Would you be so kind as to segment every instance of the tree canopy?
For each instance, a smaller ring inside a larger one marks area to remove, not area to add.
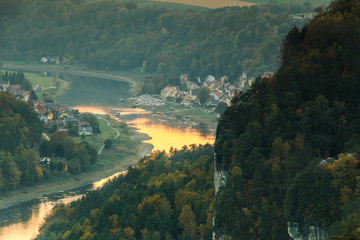
[[[294,5],[270,5],[246,7],[231,7],[199,12],[193,10],[181,11],[173,11],[160,6],[137,7],[135,3],[126,3],[115,1],[107,1],[92,3],[82,3],[85,1],[50,1],[0,0],[3,12],[0,16],[1,23],[0,52],[2,58],[9,60],[39,61],[43,57],[58,57],[62,62],[64,56],[66,64],[80,62],[92,69],[111,70],[124,70],[142,67],[145,72],[152,74],[143,92],[158,92],[167,84],[173,84],[174,77],[183,72],[190,73],[190,80],[211,74],[218,78],[226,74],[231,81],[235,81],[245,69],[250,76],[256,76],[270,70],[274,71],[278,66],[278,58],[281,38],[297,23],[289,14],[304,11],[302,7]]]
[[[360,16],[357,1],[334,1],[330,6],[302,28],[293,28],[284,39],[282,50],[282,65],[274,77],[258,79],[247,93],[240,93],[234,98],[230,107],[225,111],[218,126],[215,146],[217,165],[230,173],[227,181],[217,198],[215,228],[218,234],[237,236],[243,235],[243,239],[287,239],[286,223],[291,220],[300,222],[306,217],[323,228],[330,236],[339,234],[339,223],[355,220],[360,223],[359,201],[360,190],[356,182],[360,175],[359,156],[360,152],[358,134],[360,130],[359,99],[360,83],[359,60]]]

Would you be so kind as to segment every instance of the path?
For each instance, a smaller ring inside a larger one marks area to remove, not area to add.
[[[42,71],[53,72],[66,73],[77,76],[83,76],[100,78],[113,80],[130,83],[130,87],[134,89],[136,85],[136,82],[132,79],[127,77],[109,74],[86,71],[77,70],[61,69],[56,69],[43,66],[25,66],[19,65],[3,64],[3,69],[15,70],[32,71]]]
[[[107,122],[107,126],[110,128],[111,128],[116,132],[116,136],[112,138],[114,139],[118,138],[120,135],[119,131],[116,129],[110,126],[110,122],[106,119],[100,116],[97,116],[98,119],[101,119]],[[99,148],[98,155],[100,155],[101,154],[103,149],[104,149],[105,145],[104,143],[100,149]]]

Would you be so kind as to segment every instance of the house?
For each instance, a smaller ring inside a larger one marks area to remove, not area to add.
[[[49,120],[53,120],[54,117],[54,113],[53,112],[49,112],[47,116],[47,117]]]
[[[161,96],[165,98],[171,97],[172,98],[176,98],[180,96],[179,89],[180,91],[180,87],[178,86],[168,86],[164,88],[161,92]]]
[[[90,125],[90,123],[86,121],[79,121],[77,125],[79,126],[77,127],[89,127]]]
[[[92,127],[80,127],[78,128],[79,132],[79,135],[91,136],[92,134]]]
[[[39,116],[40,120],[45,123],[48,123],[49,121],[48,117],[46,115],[42,114],[40,115]]]
[[[272,78],[274,76],[274,72],[264,72],[262,76],[260,77],[265,78]]]
[[[30,98],[31,93],[29,92],[31,91],[27,91],[22,94],[23,99],[27,102]]]
[[[189,91],[191,96],[197,96],[198,92],[200,91],[200,87],[195,88],[190,89],[190,91]]]
[[[43,107],[44,106],[39,103],[41,102],[38,102],[34,104],[34,108],[36,112],[40,115],[44,115],[46,111],[47,110]]]
[[[50,164],[51,159],[49,157],[45,157],[41,159],[40,159],[39,163],[42,164],[48,164],[46,165]]]
[[[72,116],[71,113],[71,111],[66,111],[68,110],[61,112],[60,112],[58,117],[59,119],[63,119],[68,118]]]
[[[222,94],[223,93],[215,92],[211,92],[210,95],[210,97],[216,100],[219,100]]]
[[[188,80],[186,84],[187,86],[187,87],[189,90],[195,88],[199,88],[199,87],[196,83],[189,81]]]
[[[70,117],[65,119],[65,124],[66,124],[69,125],[67,124],[74,125],[79,125],[77,124],[81,121],[77,118],[72,118]]]
[[[18,92],[19,90],[20,92],[20,85],[18,84],[13,84],[15,85],[10,85],[8,89],[8,92],[11,94],[16,96]]]
[[[49,60],[45,57],[42,57],[40,61],[40,63],[47,63],[48,61]]]
[[[45,103],[45,105],[44,105],[47,110],[51,110],[55,109],[60,105],[56,103]]]
[[[64,132],[69,132],[69,129],[64,127],[59,127],[58,126],[57,131]]]

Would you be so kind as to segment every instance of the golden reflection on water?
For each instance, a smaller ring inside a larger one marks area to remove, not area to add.
[[[196,144],[207,144],[205,143],[213,144],[215,140],[215,137],[210,135],[208,136],[203,136],[198,132],[192,130],[188,128],[186,129],[179,129],[168,127],[164,125],[158,124],[149,124],[149,120],[144,118],[139,118],[129,122],[129,123],[138,128],[139,132],[148,134],[152,139],[144,141],[153,145],[155,150],[163,150],[168,151],[171,147],[175,148],[180,149],[185,145]]]
[[[163,150],[168,151],[171,147],[175,148],[180,149],[185,145],[196,144],[207,144],[205,143],[213,144],[215,140],[215,137],[211,135],[207,136],[202,136],[199,132],[188,129],[179,129],[170,127],[160,124],[154,124],[150,123],[148,119],[144,118],[136,118],[138,119],[126,122],[132,125],[139,129],[138,131],[145,134],[149,135],[152,139],[144,141],[153,145],[155,150]],[[112,108],[111,111],[117,111],[120,113],[120,117],[124,115],[138,115],[149,114],[149,112],[143,109],[139,108]],[[110,109],[105,109],[101,107],[91,106],[78,106],[74,107],[80,111],[78,112],[89,112],[95,114],[107,114]]]
[[[138,118],[127,123],[137,127],[139,132],[149,135],[152,139],[144,141],[153,145],[155,150],[163,150],[167,151],[172,147],[180,149],[185,145],[196,144],[205,144],[207,143],[214,144],[215,136],[203,136],[198,132],[189,129],[178,129],[159,124],[150,124],[148,119],[144,118]],[[74,197],[67,197],[57,202],[50,201],[40,203],[37,208],[34,209],[30,221],[8,225],[0,229],[0,240],[30,240],[35,238],[39,234],[39,230],[47,216],[51,213],[54,206],[58,203],[68,203],[82,197],[82,194]],[[110,109],[106,109],[102,107],[90,106],[77,106],[73,109],[78,109],[80,113],[89,112],[95,114],[108,114]],[[112,108],[111,110],[120,111],[120,116],[123,115],[147,114],[148,112],[142,109],[134,108],[135,109],[127,108]],[[122,174],[126,174],[127,171],[122,171],[93,183],[93,189],[97,189],[103,186],[108,181]]]
[[[37,237],[40,228],[44,222],[46,217],[51,214],[53,208],[56,204],[61,203],[67,204],[82,197],[82,194],[77,196],[69,196],[57,202],[43,202],[39,204],[37,208],[33,209],[32,215],[30,219],[26,222],[22,222],[9,225],[4,227],[0,229],[0,240],[31,240]]]
[[[114,174],[109,177],[103,178],[98,181],[93,183],[93,190],[95,190],[101,188],[106,182],[110,181],[116,177],[120,176],[118,175],[123,175],[127,173],[127,170],[120,172],[118,172]]]
[[[150,114],[150,112],[140,108],[112,108],[115,110],[120,112],[120,116],[123,115],[133,115],[137,114],[139,115],[146,114]]]
[[[90,106],[76,106],[72,108],[75,109],[79,110],[80,113],[84,113],[86,112],[94,114],[107,114],[106,110],[102,107]]]

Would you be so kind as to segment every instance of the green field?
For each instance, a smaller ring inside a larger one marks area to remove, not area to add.
[[[208,8],[196,6],[187,5],[183,4],[173,3],[159,2],[155,2],[148,0],[133,0],[132,2],[136,3],[139,7],[151,6],[158,5],[156,6],[161,6],[174,10],[186,10],[191,8],[192,9],[200,11],[207,10],[208,10]],[[86,0],[86,3],[93,3],[103,1],[101,0]],[[127,0],[116,0],[114,1],[121,2],[130,2]]]
[[[246,1],[251,2],[261,4],[278,3],[276,4],[295,4],[302,5],[306,2],[308,2],[310,3],[312,8],[315,8],[321,5],[326,5],[330,3],[332,1],[330,0],[292,0],[248,0]]]
[[[133,0],[132,2],[136,3],[139,7],[157,5],[163,6],[174,10],[185,10],[190,8],[192,9],[201,11],[202,10],[208,10],[209,8],[195,6],[182,4],[174,3],[159,2],[155,2],[148,0]],[[267,4],[271,3],[284,4],[295,4],[302,5],[306,2],[310,3],[312,8],[315,8],[322,5],[326,5],[330,3],[332,1],[330,0],[311,0],[313,1],[307,0],[247,0],[245,1],[260,4]],[[92,3],[102,1],[100,0],[86,0],[87,3]],[[126,0],[117,0],[115,1],[122,2],[129,2]]]

